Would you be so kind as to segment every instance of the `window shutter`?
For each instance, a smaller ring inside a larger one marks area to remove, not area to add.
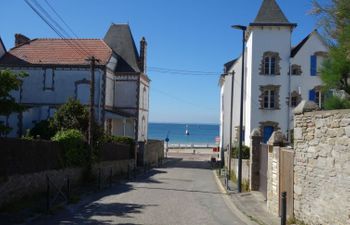
[[[310,64],[311,71],[310,72],[311,76],[316,76],[317,74],[317,57],[316,55],[312,55],[311,57]]]
[[[316,93],[314,89],[313,89],[309,91],[309,100],[311,101],[315,101],[316,99]]]

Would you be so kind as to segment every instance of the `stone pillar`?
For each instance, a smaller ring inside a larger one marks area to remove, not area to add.
[[[250,158],[250,175],[249,173],[250,183],[249,181],[251,191],[255,191],[259,190],[259,176],[260,162],[259,164],[260,158],[261,146],[262,136],[260,131],[257,127],[252,131],[251,135],[251,139]]]
[[[279,130],[273,133],[267,143],[269,146],[268,161],[267,184],[267,208],[269,212],[276,216],[279,216],[280,186],[280,182],[279,178],[280,174],[280,147],[284,146],[286,140],[282,132]]]

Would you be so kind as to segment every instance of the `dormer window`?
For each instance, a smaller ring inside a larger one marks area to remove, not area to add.
[[[280,75],[280,68],[279,63],[281,59],[280,58],[278,53],[274,52],[265,52],[263,56],[263,60],[261,65],[260,72],[261,75]]]

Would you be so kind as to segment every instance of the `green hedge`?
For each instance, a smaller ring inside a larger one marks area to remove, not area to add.
[[[129,137],[114,136],[110,135],[104,135],[103,140],[104,143],[119,143],[131,145],[134,145],[134,139],[133,139]]]
[[[250,159],[250,148],[247,146],[243,145],[242,148],[242,159]],[[232,155],[231,153],[232,158],[238,158],[239,154],[238,149],[240,148],[237,146],[235,147],[233,147],[232,150]]]
[[[64,167],[84,166],[87,161],[88,157],[88,148],[84,140],[84,136],[83,135],[79,130],[74,129],[70,129],[68,130],[60,131],[56,133],[52,140],[57,142],[61,144],[63,148],[64,152],[64,163],[63,161]]]

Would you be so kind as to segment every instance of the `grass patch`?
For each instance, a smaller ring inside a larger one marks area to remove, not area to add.
[[[294,217],[292,217],[288,219],[287,222],[288,225],[295,225],[293,224],[298,225],[308,225],[304,222],[299,220]]]

